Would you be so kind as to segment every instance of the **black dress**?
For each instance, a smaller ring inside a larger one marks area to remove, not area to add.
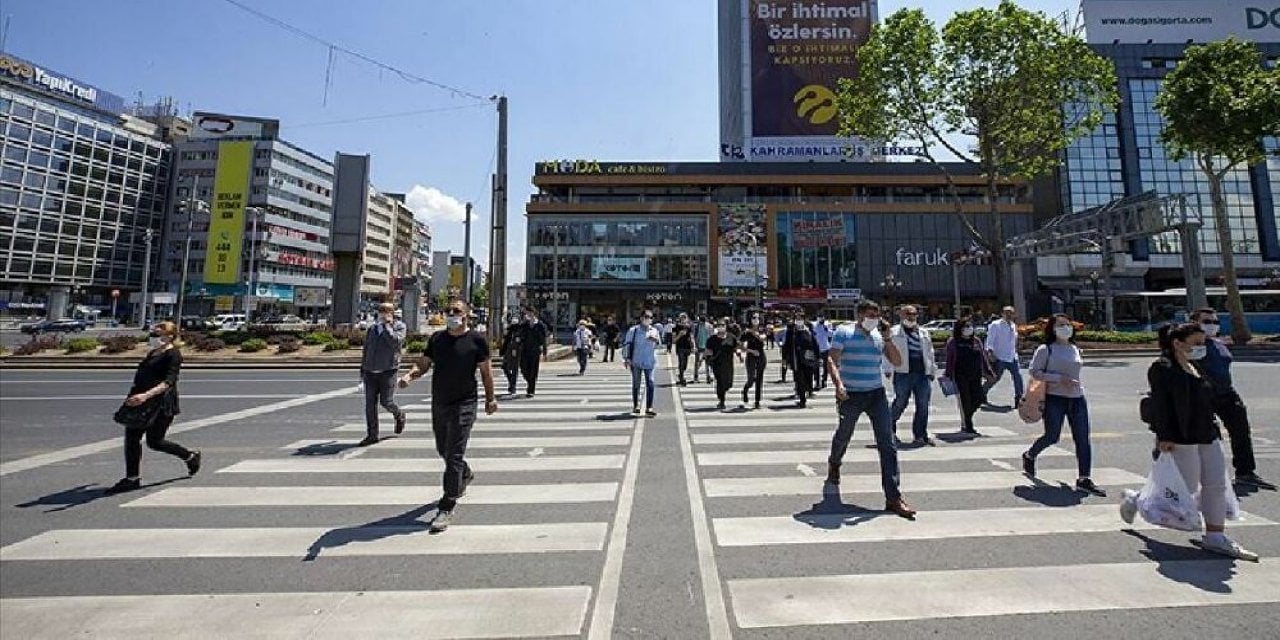
[[[717,396],[720,404],[724,404],[727,391],[733,386],[734,368],[734,361],[738,344],[738,339],[732,335],[723,336],[712,336],[707,343],[707,350],[711,352],[711,363],[715,378]]]

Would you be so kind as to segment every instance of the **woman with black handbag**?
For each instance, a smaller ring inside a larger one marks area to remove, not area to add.
[[[179,402],[177,385],[182,363],[181,351],[175,346],[179,329],[171,322],[161,322],[152,327],[149,341],[150,349],[136,370],[133,384],[123,406],[116,412],[115,419],[126,426],[124,442],[126,467],[126,476],[106,491],[112,495],[141,488],[140,471],[143,438],[149,448],[167,453],[185,461],[189,475],[195,475],[201,467],[201,452],[190,450],[164,438],[179,410]]]

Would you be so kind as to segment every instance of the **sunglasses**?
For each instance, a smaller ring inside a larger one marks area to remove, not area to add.
[[[1214,318],[1212,319],[1201,319],[1200,322],[1202,324],[1217,325],[1221,323],[1218,318]]]

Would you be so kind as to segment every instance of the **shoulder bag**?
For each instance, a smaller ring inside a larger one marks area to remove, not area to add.
[[[1031,424],[1040,421],[1043,417],[1043,413],[1047,392],[1047,384],[1042,380],[1032,377],[1026,393],[1018,409],[1019,416],[1026,423]],[[1052,355],[1052,345],[1047,345],[1047,353],[1045,363],[1042,369],[1042,373],[1046,372]]]
[[[114,413],[113,420],[127,429],[132,430],[146,429],[157,417],[162,405],[160,397],[154,397],[139,405],[135,406],[124,404]]]

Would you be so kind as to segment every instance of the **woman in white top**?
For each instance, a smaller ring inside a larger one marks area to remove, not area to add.
[[[1106,492],[1097,486],[1090,478],[1092,457],[1088,406],[1080,380],[1083,364],[1080,350],[1074,343],[1074,330],[1071,319],[1066,314],[1056,314],[1046,328],[1042,344],[1034,353],[1029,369],[1032,378],[1044,382],[1047,387],[1043,413],[1044,433],[1022,456],[1024,473],[1033,478],[1036,474],[1035,459],[1043,451],[1059,441],[1064,421],[1069,422],[1076,453],[1078,468],[1078,478],[1075,485],[1078,490],[1098,496],[1105,496]]]

